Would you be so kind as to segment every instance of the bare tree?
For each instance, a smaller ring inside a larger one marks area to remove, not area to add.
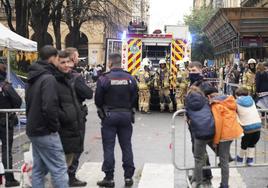
[[[29,13],[28,5],[28,1],[26,0],[15,0],[15,5],[11,4],[9,0],[1,0],[2,4],[4,5],[5,11],[6,16],[9,28],[20,35],[28,38],[28,18],[29,20],[28,11]],[[13,25],[12,20],[16,20],[16,30]],[[15,9],[16,15],[12,14],[14,9]]]
[[[28,29],[29,23],[34,31],[34,38],[38,43],[38,49],[48,43],[48,36],[47,32],[49,23],[52,22],[54,33],[56,40],[56,47],[61,50],[61,31],[60,29],[61,21],[65,21],[69,29],[69,45],[71,46],[78,47],[80,38],[80,32],[81,26],[84,22],[93,20],[100,21],[104,24],[105,32],[108,33],[117,33],[114,31],[120,30],[120,24],[122,21],[122,15],[126,15],[125,9],[119,7],[115,0],[15,0],[16,18],[16,31],[12,23],[13,16],[12,11],[14,8],[10,0],[0,0],[4,6],[8,24],[11,30],[16,32],[23,36],[28,37],[29,32]],[[117,0],[121,3],[125,2],[121,0]]]
[[[29,22],[29,15],[28,0],[15,0],[16,19],[16,32],[20,35],[27,38],[29,37],[29,28],[28,30]]]
[[[55,10],[51,15],[51,19],[54,31],[55,38],[56,48],[60,50],[61,48],[61,29],[60,27],[62,19],[62,13],[63,1],[59,1],[59,2],[54,1],[52,4],[53,8],[52,6],[52,9],[54,9],[53,6],[54,8],[55,6]]]
[[[12,30],[14,32],[16,32],[14,26],[13,28],[12,19],[12,8],[10,4],[10,1],[8,0],[1,0],[1,1],[4,6],[7,19],[8,25],[11,31]]]
[[[66,6],[64,6],[64,13],[65,13],[64,17],[65,21],[68,26],[70,32],[69,35],[69,45],[74,47],[78,47],[79,43],[80,35],[80,29],[82,24],[87,21],[93,20],[97,20],[102,21],[103,24],[104,22],[105,28],[109,27],[116,28],[118,27],[118,23],[120,23],[120,17],[122,13],[125,13],[123,9],[121,9],[115,4],[113,0],[66,0]]]
[[[39,49],[43,46],[47,44],[48,38],[47,32],[48,26],[51,20],[52,15],[55,15],[55,13],[58,9],[58,7],[62,5],[63,0],[31,0],[29,4],[31,16],[30,22],[33,29],[35,33],[35,39],[38,43],[38,47]]]

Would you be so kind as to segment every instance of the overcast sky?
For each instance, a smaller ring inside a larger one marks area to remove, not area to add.
[[[189,14],[189,12],[191,9],[193,4],[193,0],[150,0],[150,14],[149,29],[151,34],[155,29],[161,29],[163,32],[164,26],[164,25],[177,24],[179,21],[183,23],[183,17],[185,14]]]

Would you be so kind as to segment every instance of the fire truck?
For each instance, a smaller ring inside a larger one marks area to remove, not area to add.
[[[175,89],[176,83],[176,77],[177,73],[176,62],[179,60],[183,60],[185,57],[190,58],[190,47],[191,49],[190,42],[187,38],[188,32],[188,28],[185,26],[166,26],[165,29],[166,33],[164,34],[158,31],[151,34],[136,34],[132,33],[126,34],[120,39],[107,39],[106,62],[110,53],[118,52],[122,54],[122,67],[127,71],[134,75],[139,71],[143,58],[149,58],[151,65],[151,69],[157,69],[159,66],[159,59],[166,59],[167,64],[172,76],[171,86]]]

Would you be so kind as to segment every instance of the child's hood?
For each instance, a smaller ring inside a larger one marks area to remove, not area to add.
[[[196,93],[193,93],[189,94],[186,98],[186,105],[188,109],[195,111],[201,110],[203,106],[204,106],[207,101],[206,101],[205,97],[200,94]]]
[[[210,103],[215,104],[221,104],[231,110],[235,110],[237,109],[235,100],[233,96],[219,95],[221,96],[217,96],[213,98],[212,97],[212,102]]]
[[[251,107],[254,103],[254,101],[252,97],[250,96],[241,96],[236,99],[238,100],[236,100],[238,105],[245,107]]]

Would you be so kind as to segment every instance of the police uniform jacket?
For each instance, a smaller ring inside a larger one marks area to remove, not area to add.
[[[98,108],[104,108],[112,110],[115,109],[130,110],[135,107],[137,96],[137,84],[134,78],[127,72],[120,68],[112,68],[111,71],[106,73],[101,76],[100,77],[97,82],[97,86],[95,96],[95,103]]]

